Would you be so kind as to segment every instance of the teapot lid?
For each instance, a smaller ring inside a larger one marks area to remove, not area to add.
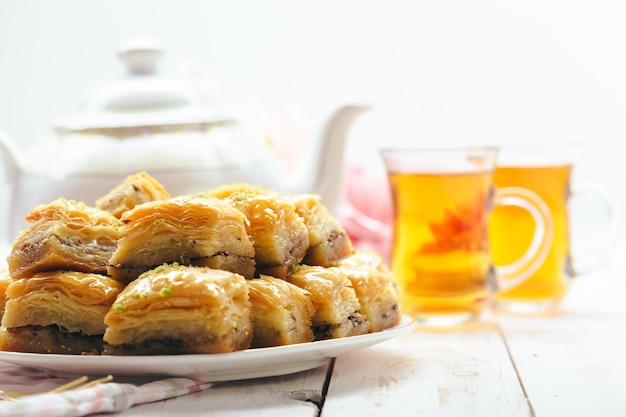
[[[77,113],[57,118],[53,123],[55,129],[61,131],[79,131],[88,129],[137,127],[167,125],[232,123],[234,118],[215,106],[211,106],[199,92],[184,81],[159,75],[157,71],[157,64],[163,53],[163,46],[159,41],[148,39],[133,39],[122,42],[118,47],[118,55],[127,68],[127,75],[119,79],[110,81],[96,87]]]

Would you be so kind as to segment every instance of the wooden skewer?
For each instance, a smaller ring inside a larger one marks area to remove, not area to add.
[[[49,393],[58,393],[70,390],[76,390],[93,387],[99,384],[108,382],[114,379],[112,375],[109,375],[104,377],[87,382],[89,377],[83,376],[75,379],[46,392]],[[30,395],[34,395],[37,393],[26,393],[8,392],[0,390],[0,397],[10,401],[17,401],[21,398]]]
[[[92,387],[99,384],[108,382],[112,380],[113,376],[112,375],[108,375],[108,376],[103,377],[86,383],[72,389],[77,390]]]
[[[56,393],[71,389],[72,388],[85,383],[88,379],[88,377],[86,376],[82,376],[57,387],[49,391],[51,393]]]

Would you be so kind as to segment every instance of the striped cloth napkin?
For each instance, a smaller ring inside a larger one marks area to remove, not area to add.
[[[139,404],[148,403],[185,395],[203,390],[211,387],[211,383],[198,379],[184,378],[169,378],[150,382],[139,385],[126,383],[108,382],[87,388],[57,393],[46,393],[50,390],[71,381],[68,379],[51,377],[42,371],[30,368],[24,368],[16,365],[0,362],[0,390],[28,392],[34,394],[22,398],[18,401],[0,400],[0,416],[21,417],[19,416],[64,417],[86,416],[97,413],[113,413],[122,411]]]

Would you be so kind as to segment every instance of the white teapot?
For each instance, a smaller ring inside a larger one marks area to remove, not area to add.
[[[215,186],[231,182],[245,182],[269,187],[283,193],[318,193],[331,212],[336,212],[341,198],[344,148],[348,130],[355,117],[368,108],[361,105],[343,105],[332,113],[297,173],[285,172],[277,154],[263,141],[252,136],[238,125],[236,118],[209,103],[189,85],[157,74],[156,66],[163,49],[155,42],[140,42],[121,48],[118,53],[128,68],[127,76],[96,89],[79,113],[54,120],[52,131],[28,152],[23,152],[7,134],[0,130],[0,152],[3,156],[11,189],[8,210],[8,224],[2,237],[10,241],[27,225],[22,218],[36,205],[49,202],[61,196],[91,204],[130,174],[146,171],[160,182],[174,195],[205,191]]]

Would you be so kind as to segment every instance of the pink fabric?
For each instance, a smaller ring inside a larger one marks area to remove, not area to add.
[[[182,378],[169,378],[138,385],[126,383],[107,382],[93,387],[51,394],[45,392],[70,381],[63,378],[53,378],[38,370],[0,362],[0,390],[11,390],[34,393],[17,401],[0,400],[0,415],[15,416],[65,417],[86,416],[92,414],[105,412],[110,413],[123,411],[135,405],[152,402],[185,395],[209,388],[213,385],[200,379]]]
[[[386,177],[377,177],[367,174],[363,168],[357,165],[348,165],[345,172],[345,180],[344,203],[339,212],[338,219],[350,237],[356,248],[375,251],[379,253],[388,261],[389,257],[391,238],[392,206],[390,192]]]

